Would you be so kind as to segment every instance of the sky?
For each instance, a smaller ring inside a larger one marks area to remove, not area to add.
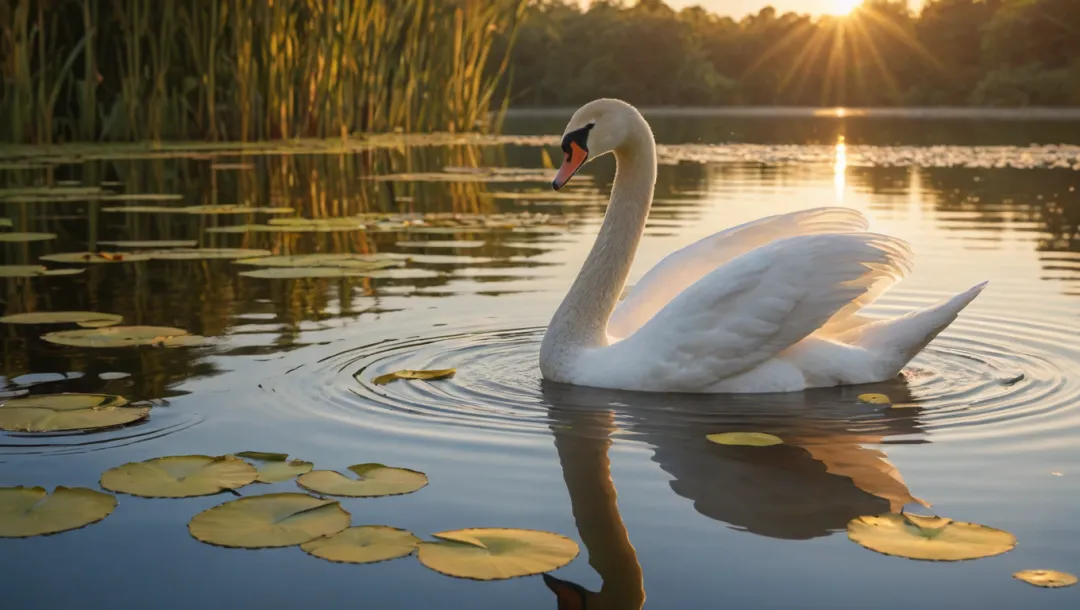
[[[665,0],[668,4],[676,8],[681,8],[686,6],[699,5],[719,14],[740,18],[748,14],[757,12],[765,6],[771,5],[781,12],[794,11],[802,13],[820,14],[831,13],[843,13],[853,5],[858,3],[854,0]],[[909,0],[909,4],[915,9],[920,5],[921,0]]]

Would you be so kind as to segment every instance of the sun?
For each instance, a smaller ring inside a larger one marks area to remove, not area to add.
[[[829,0],[831,7],[829,11],[831,14],[839,16],[848,15],[864,2],[861,0]]]

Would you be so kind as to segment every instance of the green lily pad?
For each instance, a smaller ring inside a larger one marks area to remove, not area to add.
[[[147,419],[150,410],[148,407],[127,407],[127,400],[120,396],[100,394],[56,394],[23,397],[9,400],[0,407],[0,430],[30,433],[88,431],[121,426]]]
[[[351,527],[332,535],[318,538],[302,544],[301,549],[313,556],[335,562],[362,564],[380,562],[407,556],[412,553],[421,540],[410,532],[392,527],[377,525]]]
[[[954,521],[946,518],[905,513],[899,514],[890,513],[877,516],[862,516],[848,522],[847,531],[849,539],[869,549],[883,554],[930,561],[953,561],[968,560],[1002,554],[1012,549],[1017,543],[1016,537],[1007,532],[978,524]]]
[[[0,233],[0,242],[15,243],[20,243],[51,240],[58,236],[54,233],[30,232],[9,232],[7,233]]]
[[[781,438],[771,434],[755,432],[732,432],[728,433],[711,434],[706,437],[709,441],[723,445],[744,446],[763,447],[781,444],[784,442]]]
[[[468,249],[481,247],[487,242],[479,240],[430,240],[426,241],[399,241],[394,244],[398,247],[409,248],[441,248]]]
[[[80,528],[102,520],[115,509],[117,502],[114,496],[94,490],[83,488],[72,488],[57,486],[51,495],[42,487],[20,487],[0,487],[0,538],[19,538],[51,534]]]
[[[293,546],[342,531],[349,526],[351,515],[336,501],[326,500],[299,493],[280,493],[241,498],[207,510],[195,516],[189,523],[189,531],[192,536],[205,543],[232,548],[269,548]]]
[[[4,217],[0,217],[0,228],[9,228],[13,227],[13,223],[11,219]]]
[[[312,267],[340,267],[361,270],[374,270],[403,265],[402,261],[389,259],[384,256],[368,254],[309,254],[302,255],[265,256],[235,260],[235,264],[265,267],[307,268]]]
[[[376,385],[384,385],[393,381],[401,379],[408,380],[435,380],[444,379],[452,377],[456,374],[456,369],[453,368],[449,369],[425,370],[401,370],[378,376],[372,379],[371,382]]]
[[[150,255],[143,253],[105,252],[70,252],[45,255],[40,257],[41,260],[53,262],[74,263],[114,263],[137,262],[145,261],[150,259]]]
[[[198,260],[221,259],[237,259],[270,255],[269,250],[236,248],[198,248],[196,249],[174,249],[148,253],[148,255],[155,260]]]
[[[42,335],[42,339],[49,342],[66,346],[103,348],[136,346],[179,347],[200,345],[206,341],[204,337],[193,335],[182,329],[170,327],[146,326],[114,326],[103,328],[51,332]]]
[[[423,473],[403,468],[389,467],[375,463],[351,465],[348,469],[357,475],[358,479],[351,479],[337,472],[322,470],[309,472],[298,477],[297,484],[301,487],[325,495],[352,497],[375,497],[406,494],[414,492],[428,485],[428,477]]]
[[[107,470],[101,477],[101,486],[109,490],[142,497],[157,498],[179,498],[211,495],[245,486],[255,481],[258,471],[246,462],[233,456],[214,457],[201,455],[157,457],[143,462],[132,462]]]
[[[239,275],[249,277],[267,279],[292,279],[315,278],[338,278],[367,276],[371,273],[363,271],[341,267],[274,267],[239,272]]]
[[[1014,578],[1038,587],[1049,588],[1061,588],[1075,585],[1078,581],[1076,576],[1069,573],[1053,570],[1022,570],[1013,574]]]
[[[29,396],[8,400],[2,404],[2,408],[39,408],[57,411],[78,410],[99,407],[117,407],[127,405],[128,401],[122,396],[110,394],[86,393],[61,393]]]
[[[198,244],[197,240],[123,240],[119,241],[97,241],[98,245],[114,247],[131,248],[191,248]]]
[[[454,577],[486,581],[506,579],[549,572],[569,564],[579,553],[578,545],[571,539],[554,533],[530,530],[495,528],[473,528],[432,534],[439,540],[431,542],[426,541],[418,544],[418,558],[423,565],[435,571]]]
[[[85,269],[62,269],[50,270],[43,266],[37,265],[0,265],[0,277],[11,277],[15,278],[36,277],[67,275],[72,275],[82,273]]]
[[[35,312],[16,314],[0,317],[0,323],[19,324],[68,324],[73,323],[86,328],[96,328],[116,325],[124,319],[120,315],[85,311],[61,311],[59,312]]]
[[[274,483],[286,481],[311,471],[314,467],[311,462],[296,459],[288,460],[288,455],[281,453],[269,453],[248,451],[235,454],[249,461],[255,462],[258,470],[257,482],[268,483]]]
[[[175,201],[183,199],[183,195],[172,193],[124,193],[122,194],[112,194],[100,197],[101,200],[114,201]]]

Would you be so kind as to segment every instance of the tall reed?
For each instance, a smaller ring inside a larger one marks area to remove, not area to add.
[[[41,143],[76,140],[114,141],[175,139],[256,140],[388,131],[459,131],[489,128],[486,117],[501,106],[494,94],[507,69],[509,53],[529,0],[0,0],[0,74],[4,80],[0,107],[0,142]]]

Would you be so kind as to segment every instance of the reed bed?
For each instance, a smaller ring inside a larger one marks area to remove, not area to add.
[[[256,140],[339,136],[364,132],[455,132],[490,129],[489,112],[504,106],[495,94],[507,73],[508,59],[528,0],[0,0],[0,142],[45,144],[64,141],[211,140]]]

